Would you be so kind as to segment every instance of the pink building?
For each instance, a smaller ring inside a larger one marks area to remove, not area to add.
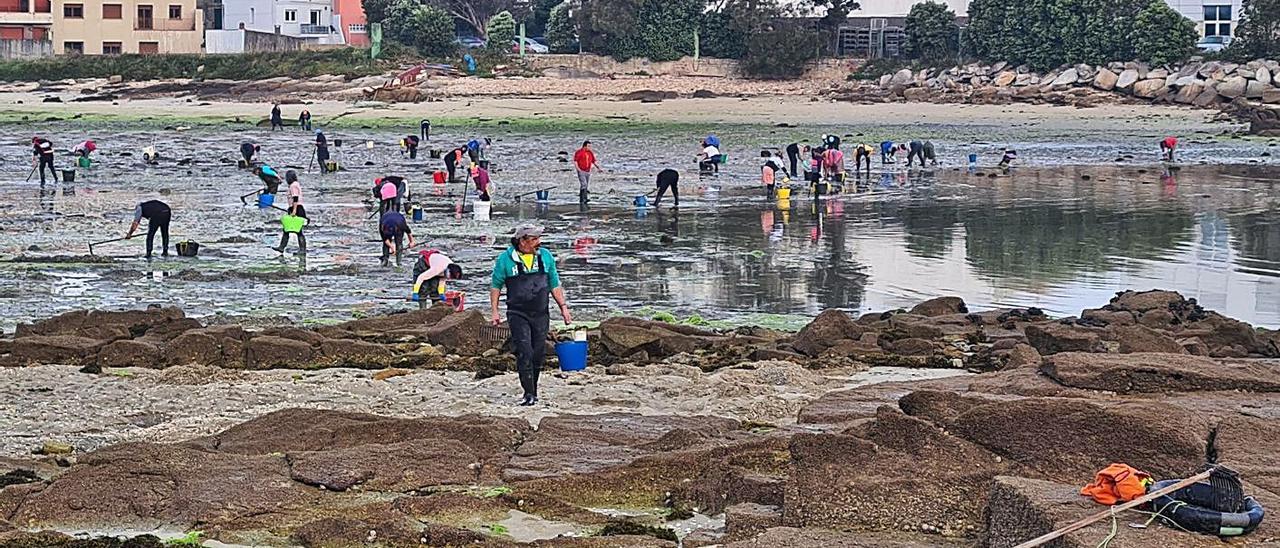
[[[333,0],[335,13],[340,16],[340,20],[343,28],[341,29],[347,44],[354,46],[368,46],[370,42],[366,27],[366,20],[361,0]]]

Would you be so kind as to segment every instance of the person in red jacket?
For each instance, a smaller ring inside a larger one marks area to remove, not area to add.
[[[1160,141],[1160,146],[1164,161],[1173,162],[1175,149],[1177,145],[1177,138],[1173,136],[1169,136]]]
[[[584,141],[581,148],[575,153],[574,158],[575,165],[580,186],[580,202],[584,203],[588,202],[590,174],[593,167],[596,171],[600,171],[596,158],[592,150],[590,141]]]

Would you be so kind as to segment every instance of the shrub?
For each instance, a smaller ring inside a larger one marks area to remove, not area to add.
[[[486,27],[486,48],[498,53],[509,53],[516,36],[516,22],[510,12],[504,10],[490,19]]]
[[[671,61],[693,52],[693,35],[700,23],[705,4],[702,0],[595,0],[583,3],[578,20],[579,37],[586,51],[608,55],[620,60],[638,57],[646,57],[655,61]]]
[[[909,57],[931,62],[947,60],[957,53],[958,39],[958,28],[955,22],[957,15],[944,4],[932,1],[927,1],[913,5],[905,20],[906,43],[905,54]]]
[[[293,78],[302,78],[327,74],[341,74],[352,78],[382,73],[382,69],[370,62],[368,49],[344,48],[335,50],[256,53],[234,55],[207,55],[189,54],[62,57],[34,60],[17,60],[0,62],[0,81],[31,81],[44,79],[85,78],[103,78],[118,74],[129,80],[141,80],[179,78],[192,78],[250,80],[285,76]]]
[[[384,34],[389,38],[398,42],[418,48],[421,53],[431,56],[445,56],[452,52],[455,47],[453,18],[445,10],[432,6],[419,4],[414,0],[396,0],[387,11],[387,17],[384,21]]]
[[[566,0],[554,7],[549,14],[545,36],[551,53],[572,53],[577,51],[577,35],[576,26],[570,15],[570,2]]]
[[[1132,38],[1138,58],[1156,65],[1166,65],[1186,60],[1195,50],[1195,45],[1199,36],[1195,23],[1175,11],[1163,2],[1154,2],[1137,15]]]
[[[968,41],[977,56],[987,60],[1030,64],[1034,69],[1046,70],[1065,64],[1083,63],[1100,64],[1119,59],[1132,59],[1135,53],[1131,39],[1138,14],[1152,3],[1164,0],[973,0],[969,8]]]

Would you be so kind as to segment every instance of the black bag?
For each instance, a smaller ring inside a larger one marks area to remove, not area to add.
[[[188,257],[193,257],[197,256],[200,245],[196,242],[190,240],[186,240],[177,243],[175,247],[179,256]]]

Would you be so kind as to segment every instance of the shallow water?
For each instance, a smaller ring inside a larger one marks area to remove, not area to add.
[[[1118,290],[1157,287],[1175,289],[1235,318],[1272,327],[1280,325],[1280,193],[1267,141],[1204,141],[1187,144],[1183,162],[1227,162],[1168,171],[1150,164],[1149,136],[1073,136],[1017,133],[1003,137],[1018,147],[1024,165],[1007,173],[959,167],[958,157],[973,149],[994,162],[1001,144],[938,140],[944,166],[923,172],[882,165],[852,193],[816,201],[799,189],[787,204],[763,198],[751,150],[792,140],[799,130],[756,127],[721,132],[732,161],[717,177],[700,179],[691,160],[697,135],[670,135],[658,128],[592,137],[608,173],[596,175],[590,209],[578,208],[575,177],[557,152],[572,152],[584,135],[493,132],[496,196],[492,221],[479,222],[457,212],[460,185],[437,186],[421,183],[440,161],[428,159],[427,148],[465,140],[462,134],[434,136],[415,162],[399,156],[398,133],[350,129],[329,136],[345,140],[334,156],[350,170],[326,177],[307,170],[309,134],[242,130],[100,129],[98,163],[70,184],[23,182],[29,170],[26,129],[0,128],[0,260],[0,328],[76,308],[178,304],[192,314],[323,323],[417,304],[406,302],[412,261],[391,269],[379,267],[375,228],[366,199],[374,176],[405,173],[428,214],[414,232],[461,263],[470,275],[460,285],[472,306],[485,306],[488,270],[514,226],[532,221],[549,227],[544,243],[556,252],[577,318],[596,319],[619,312],[669,311],[681,317],[794,326],[826,307],[882,311],[941,295],[959,295],[976,308],[1035,305],[1060,316],[1103,304]],[[250,138],[263,144],[263,157],[277,167],[300,166],[311,226],[307,230],[310,253],[305,260],[268,249],[279,242],[278,211],[242,205],[237,197],[261,186],[253,175],[234,166],[240,141]],[[202,243],[200,258],[142,260],[143,238],[94,247],[102,262],[83,262],[88,242],[123,236],[137,201],[162,198],[174,208],[173,241],[192,238]],[[682,170],[682,208],[631,208],[632,196],[652,189],[652,174],[667,164]],[[514,195],[554,185],[551,204],[515,203]],[[141,146],[154,143],[165,157],[157,167],[138,163]],[[67,126],[49,134],[61,150],[83,138]]]

